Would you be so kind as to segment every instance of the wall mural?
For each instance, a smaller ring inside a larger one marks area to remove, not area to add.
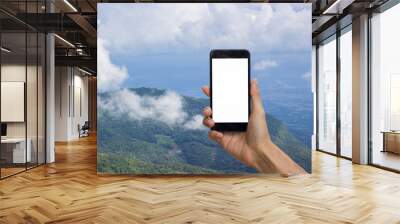
[[[201,91],[201,87],[209,83],[209,53],[211,49],[232,48],[248,49],[251,53],[251,63],[252,77],[258,80],[272,141],[306,171],[311,173],[311,138],[313,126],[313,99],[311,88],[311,4],[241,3],[237,4],[226,3],[147,4],[135,3],[128,4],[102,3],[98,5],[98,167],[98,173],[131,174],[208,174],[253,173],[258,171],[239,162],[218,145],[208,138],[208,129],[202,125],[202,109],[209,104],[209,100]]]

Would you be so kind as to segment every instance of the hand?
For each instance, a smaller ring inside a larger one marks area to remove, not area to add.
[[[229,153],[238,160],[250,167],[252,167],[263,173],[279,173],[286,176],[295,174],[306,173],[303,169],[288,156],[277,146],[272,142],[269,134],[263,106],[258,86],[256,80],[252,80],[250,92],[251,98],[252,108],[246,132],[224,132],[224,133],[213,130],[209,131],[209,138],[216,142]],[[206,126],[210,128],[215,124],[211,117],[212,111],[210,107],[206,107],[203,111],[204,118],[203,123]],[[210,96],[210,90],[208,86],[205,86],[201,88],[207,96]]]

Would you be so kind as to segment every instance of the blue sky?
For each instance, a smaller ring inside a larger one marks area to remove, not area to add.
[[[136,87],[141,86],[175,90],[184,95],[193,96],[201,96],[200,87],[209,83],[209,51],[195,52],[176,54],[145,55],[130,57],[116,55],[112,58],[120,65],[125,65],[129,72],[129,76],[123,84],[124,87]],[[283,91],[287,88],[298,88],[308,92],[310,91],[310,81],[307,73],[309,73],[309,65],[308,52],[299,52],[295,55],[283,53],[274,54],[273,59],[264,59],[267,58],[273,58],[267,54],[260,54],[252,53],[252,67],[261,61],[266,60],[270,62],[269,67],[262,70],[258,70],[252,69],[252,77],[257,79],[261,84],[261,88],[265,90],[270,89],[277,91]]]

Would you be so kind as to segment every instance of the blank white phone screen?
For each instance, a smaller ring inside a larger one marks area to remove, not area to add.
[[[212,58],[212,108],[213,112],[212,116],[214,121],[217,123],[248,123],[248,111],[248,58]]]

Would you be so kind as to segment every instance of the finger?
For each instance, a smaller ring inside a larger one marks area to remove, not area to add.
[[[211,118],[207,118],[207,117],[203,119],[203,125],[209,128],[212,128],[215,124],[215,123]]]
[[[220,132],[213,130],[208,133],[209,138],[219,143],[221,143],[222,137],[223,139],[223,134]]]
[[[250,93],[252,100],[252,109],[257,112],[264,112],[264,109],[259,89],[257,80],[252,80],[251,82],[251,86]]]
[[[203,114],[205,117],[209,117],[213,114],[212,113],[211,107],[208,106],[204,108],[203,110]]]
[[[209,97],[210,97],[210,90],[209,86],[203,86],[202,89],[203,93]]]

